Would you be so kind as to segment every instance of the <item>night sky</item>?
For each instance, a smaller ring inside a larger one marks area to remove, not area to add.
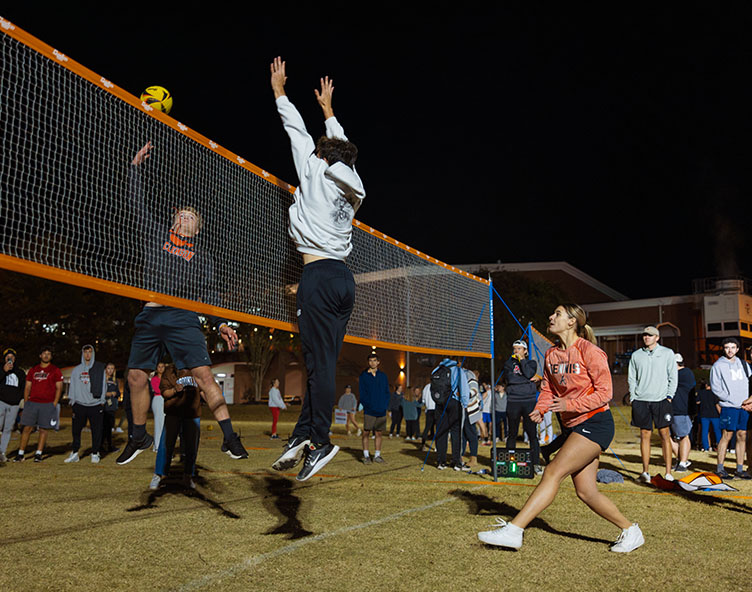
[[[630,14],[631,4],[578,13],[570,7],[452,8],[437,2],[431,11],[380,4],[376,9],[354,4],[316,5],[304,11],[294,2],[239,12],[216,1],[199,13],[174,3],[171,11],[154,5],[116,9],[101,3],[58,3],[45,8],[33,1],[2,8],[0,15],[135,95],[154,83],[167,87],[175,98],[171,116],[284,180],[296,184],[287,138],[278,119],[269,83],[269,64],[276,54],[287,60],[288,95],[302,113],[314,138],[324,131],[313,90],[323,74],[335,79],[334,112],[361,153],[357,166],[369,194],[357,218],[399,240],[449,263],[547,261],[564,260],[632,298],[688,294],[694,278],[752,273],[748,262],[752,91],[751,13],[710,13],[687,4]]]

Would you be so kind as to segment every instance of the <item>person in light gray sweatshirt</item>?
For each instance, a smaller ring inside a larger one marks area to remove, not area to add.
[[[299,181],[289,213],[289,234],[303,259],[303,269],[296,296],[298,326],[307,373],[307,390],[297,424],[281,455],[271,466],[276,470],[289,470],[305,457],[304,465],[296,479],[305,482],[335,456],[340,448],[329,441],[329,433],[336,394],[336,364],[355,299],[354,277],[344,261],[352,249],[352,225],[354,215],[365,196],[363,185],[354,167],[358,149],[347,138],[332,109],[333,82],[327,77],[321,79],[320,91],[315,89],[316,99],[323,112],[326,134],[315,142],[306,129],[303,119],[286,95],[285,86],[287,79],[285,62],[276,57],[270,67],[272,88],[278,112],[289,138],[295,167]]]
[[[72,450],[65,463],[78,462],[81,443],[81,433],[88,419],[90,425],[92,442],[91,451],[91,462],[96,463],[100,462],[100,450],[104,418],[104,408],[106,388],[105,364],[96,360],[93,346],[85,345],[82,349],[81,363],[74,368],[71,375],[68,397],[73,410],[72,415]]]
[[[718,399],[721,407],[720,422],[722,433],[718,446],[716,474],[725,479],[734,478],[724,468],[725,458],[730,440],[736,433],[736,477],[744,479],[752,479],[752,475],[743,469],[749,413],[743,407],[749,399],[749,381],[751,372],[749,364],[738,357],[739,343],[735,338],[725,338],[722,344],[724,353],[712,366],[709,380],[711,389]]]
[[[638,478],[641,482],[650,483],[651,479],[649,471],[651,440],[653,428],[657,429],[661,440],[665,469],[665,479],[674,480],[671,473],[672,461],[672,450],[670,432],[673,414],[672,400],[678,384],[678,372],[674,351],[659,344],[660,332],[655,326],[646,326],[642,334],[644,346],[633,353],[629,363],[628,382],[632,412],[632,425],[640,429],[640,448],[643,472]]]

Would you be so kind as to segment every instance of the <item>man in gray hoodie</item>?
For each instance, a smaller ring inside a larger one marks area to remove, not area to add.
[[[70,381],[70,386],[68,394],[69,402],[73,409],[72,418],[72,430],[73,434],[72,451],[64,463],[79,462],[79,451],[81,443],[81,433],[88,419],[91,429],[92,444],[91,463],[98,463],[100,459],[100,447],[102,440],[102,434],[104,415],[104,407],[106,388],[105,364],[95,360],[95,354],[93,346],[85,345],[82,349],[81,363],[73,369]]]
[[[355,300],[355,281],[344,261],[352,249],[352,224],[354,215],[365,196],[363,185],[354,167],[358,150],[347,138],[332,109],[333,82],[327,77],[321,79],[321,91],[316,90],[315,95],[324,115],[326,135],[315,142],[307,131],[301,115],[285,95],[286,69],[282,58],[276,58],[271,65],[271,84],[279,114],[290,140],[294,163],[299,181],[289,213],[289,234],[303,260],[303,269],[296,296],[298,326],[307,373],[307,389],[298,421],[282,453],[272,466],[276,470],[289,470],[305,458],[304,464],[296,479],[303,482],[313,476],[337,454],[339,447],[329,441],[329,432],[336,393],[336,365]]]
[[[752,479],[752,475],[743,469],[749,413],[743,407],[749,399],[749,380],[751,371],[748,363],[736,356],[739,350],[739,342],[734,338],[725,338],[722,344],[724,353],[712,366],[709,380],[711,389],[718,399],[721,407],[720,424],[722,435],[718,445],[716,474],[722,478],[729,479],[734,478],[724,468],[725,457],[730,440],[736,433],[736,477],[744,479]]]

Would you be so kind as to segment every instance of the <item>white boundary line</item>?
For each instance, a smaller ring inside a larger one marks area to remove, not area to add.
[[[233,577],[264,562],[293,552],[304,546],[334,537],[399,519],[406,516],[435,508],[454,501],[459,501],[458,497],[448,497],[426,505],[408,509],[377,519],[304,538],[273,551],[249,557],[238,563],[214,574],[208,575],[185,584],[174,589],[178,592],[184,592],[198,590],[221,579]],[[469,490],[478,489],[486,485],[480,485]]]

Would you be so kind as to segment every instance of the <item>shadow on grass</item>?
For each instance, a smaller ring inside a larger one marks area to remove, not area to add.
[[[295,484],[290,478],[274,475],[269,475],[262,478],[255,478],[251,476],[243,475],[250,483],[255,493],[261,497],[262,503],[266,510],[278,520],[278,525],[263,533],[267,535],[284,534],[288,540],[294,540],[307,537],[315,533],[303,527],[300,517],[302,503],[299,497],[292,492]]]
[[[161,498],[171,495],[177,495],[202,502],[209,507],[218,511],[222,516],[232,519],[240,519],[241,516],[224,508],[221,503],[213,499],[198,489],[192,489],[183,484],[182,479],[182,472],[178,472],[172,471],[170,475],[163,479],[158,489],[153,491],[148,491],[141,494],[141,502],[139,505],[126,509],[126,512],[138,512],[159,507],[157,503]],[[205,488],[207,481],[202,477],[198,476],[193,478],[196,485]],[[197,469],[202,468],[197,465]]]
[[[497,516],[512,517],[518,513],[518,509],[504,502],[500,502],[489,497],[490,496],[458,489],[448,492],[452,495],[465,502],[471,514],[481,516]],[[532,527],[540,529],[553,534],[569,538],[590,542],[608,544],[612,544],[613,541],[572,533],[556,529],[544,520],[540,518],[536,518],[529,524],[528,528]]]

